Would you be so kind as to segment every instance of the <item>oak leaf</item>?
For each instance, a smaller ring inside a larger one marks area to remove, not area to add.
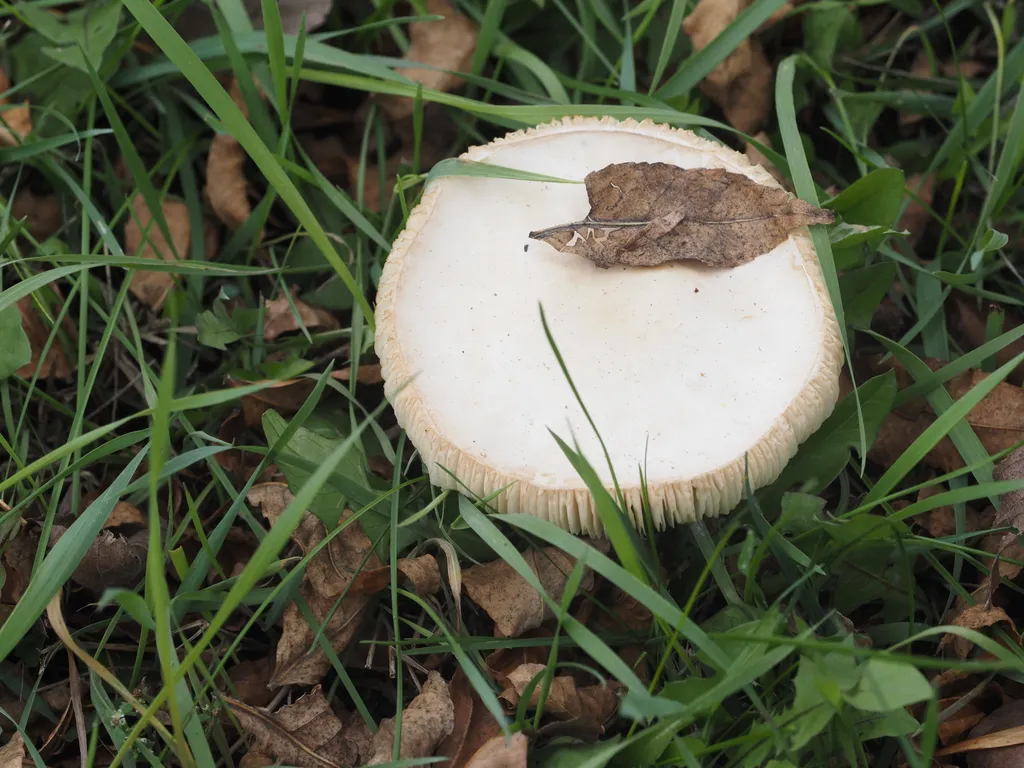
[[[431,671],[420,692],[402,712],[401,739],[399,750],[399,760],[409,760],[431,756],[442,740],[452,732],[455,718],[454,707],[446,681],[435,671]],[[392,762],[395,733],[394,719],[389,718],[382,721],[371,743],[371,753],[366,765],[375,765]]]
[[[736,267],[768,252],[784,242],[794,230],[807,225],[832,223],[835,214],[812,206],[781,189],[756,182],[746,176],[721,169],[684,169],[668,163],[626,163],[612,164],[588,174],[584,179],[591,209],[586,219],[529,233],[529,237],[549,243],[559,251],[580,255],[605,268],[615,265],[652,266],[678,260],[693,260],[715,267]]]
[[[4,70],[0,67],[0,147],[7,146],[17,146],[32,130],[32,121],[27,99],[23,104],[13,105],[9,98],[3,95],[11,88],[11,83]]]
[[[495,624],[495,635],[499,637],[517,637],[528,630],[538,627],[546,620],[555,616],[540,594],[505,561],[500,560],[466,569],[462,573],[464,592],[491,617]],[[521,553],[549,597],[557,603],[561,600],[566,582],[576,563],[576,559],[554,547],[540,550],[531,549]],[[585,568],[579,590],[586,592],[593,589],[595,577],[591,569]]]
[[[413,66],[396,68],[397,73],[428,89],[448,92],[463,82],[455,72],[468,70],[476,48],[478,29],[475,23],[457,12],[449,0],[426,0],[426,12],[431,15],[444,16],[442,20],[417,22],[410,25],[409,34],[412,43],[404,58],[410,63],[427,65],[422,67]],[[387,95],[380,97],[379,102],[387,114],[394,120],[408,117],[413,114],[414,102],[413,98]]]
[[[293,703],[273,713],[231,698],[223,698],[226,704],[238,719],[242,729],[254,746],[254,752],[272,755],[284,764],[301,768],[333,768],[355,766],[360,757],[353,744],[346,739],[342,723],[323,695],[321,688],[318,684],[314,689]]]
[[[526,768],[529,742],[527,737],[521,731],[506,737],[503,733],[493,737],[489,740],[475,753],[471,757],[465,768]]]
[[[173,261],[187,258],[191,240],[191,224],[187,206],[184,202],[165,199],[161,201],[161,208],[170,238],[170,242],[141,195],[137,193],[131,200],[131,217],[125,225],[125,249],[129,254],[140,258]],[[159,310],[175,285],[175,277],[171,272],[139,270],[134,272],[131,278],[130,291],[152,310]]]

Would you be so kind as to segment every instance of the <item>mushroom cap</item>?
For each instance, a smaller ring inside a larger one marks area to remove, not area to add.
[[[656,528],[730,511],[743,497],[746,474],[753,489],[769,484],[831,412],[838,397],[843,352],[840,331],[808,230],[802,228],[776,249],[736,268],[716,269],[680,260],[655,267],[598,267],[584,258],[527,238],[528,232],[584,218],[590,207],[584,185],[461,176],[434,179],[410,215],[383,268],[377,299],[375,344],[389,400],[435,485],[485,496],[501,490],[490,504],[500,512],[531,513],[573,532],[602,533],[592,496],[548,430],[577,445],[609,489],[615,487],[600,444],[576,401],[544,334],[538,302],[582,399],[604,441],[634,526],[643,527],[642,470]],[[588,173],[617,162],[668,162],[686,168],[723,168],[777,188],[772,175],[737,152],[687,131],[646,122],[570,117],[469,149],[461,158],[581,181]]]

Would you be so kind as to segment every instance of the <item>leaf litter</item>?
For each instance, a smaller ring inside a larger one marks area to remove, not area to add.
[[[807,225],[833,223],[834,213],[812,206],[781,189],[758,183],[745,176],[720,169],[684,169],[668,163],[626,163],[612,164],[588,174],[584,180],[591,207],[586,219],[528,233],[530,238],[547,242],[559,251],[581,255],[604,269],[614,265],[653,266],[679,260],[695,261],[714,267],[736,267],[770,251],[788,239],[792,232]]]

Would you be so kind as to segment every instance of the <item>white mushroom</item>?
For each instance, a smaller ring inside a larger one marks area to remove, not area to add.
[[[835,405],[843,356],[840,332],[809,234],[804,228],[770,252],[734,269],[715,269],[684,261],[654,267],[599,268],[584,258],[527,238],[529,231],[583,218],[590,208],[583,185],[449,175],[432,181],[393,247],[382,273],[377,300],[375,340],[389,399],[436,486],[486,495],[508,486],[492,503],[499,511],[532,513],[573,532],[601,533],[592,497],[548,430],[578,445],[611,490],[613,482],[598,442],[577,403],[545,337],[537,304],[541,304],[569,371],[606,444],[634,524],[642,527],[641,469],[645,476],[656,527],[730,511],[743,498],[745,471],[754,489],[774,481],[801,443],[817,429]],[[468,151],[463,158],[574,180],[610,164],[630,161],[665,162],[688,168],[721,167],[777,188],[778,182],[739,153],[685,131],[645,122],[574,118],[515,133]]]

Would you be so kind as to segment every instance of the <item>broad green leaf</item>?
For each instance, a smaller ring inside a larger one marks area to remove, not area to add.
[[[845,701],[858,709],[870,712],[886,712],[933,698],[934,692],[926,677],[915,666],[903,661],[873,657],[865,664],[860,684],[852,693],[844,694]]]
[[[839,278],[840,287],[847,323],[853,326],[868,326],[875,310],[893,283],[897,270],[897,263],[888,261],[847,272]]]
[[[890,711],[868,716],[856,722],[854,726],[861,740],[866,740],[890,737],[908,736],[913,733],[920,727],[920,723],[903,708],[899,708]]]
[[[823,4],[818,7],[811,6],[803,16],[803,33],[808,55],[824,69],[831,69],[834,56],[859,45],[861,40],[860,25],[856,17],[848,6],[827,6]]]
[[[27,20],[32,28],[54,44],[42,47],[42,52],[56,61],[79,70],[88,71],[87,63],[95,69],[99,69],[104,53],[114,39],[119,24],[122,6],[120,0],[109,0],[99,3],[91,3],[81,9],[58,15],[36,5],[24,3],[19,6],[19,11]]]
[[[20,309],[16,306],[10,306],[0,311],[0,380],[13,375],[17,370],[31,361],[31,345],[22,324]]]
[[[904,193],[904,175],[902,170],[891,168],[874,170],[855,182],[837,196],[826,202],[823,206],[836,212],[846,223],[874,226],[891,227],[897,219]]]
[[[242,336],[233,326],[229,320],[216,314],[212,311],[206,310],[197,317],[196,324],[198,341],[203,345],[220,350],[226,350],[226,345],[239,340]]]

